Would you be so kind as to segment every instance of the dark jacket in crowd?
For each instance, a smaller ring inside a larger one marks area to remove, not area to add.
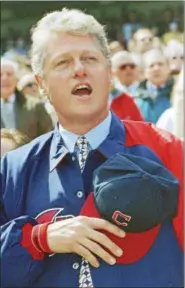
[[[15,116],[14,121],[10,120],[10,118],[3,109],[3,107],[1,107],[1,128],[15,128],[17,129],[28,136],[32,139],[33,139],[39,136],[52,130],[53,126],[51,118],[47,112],[43,104],[38,100],[31,97],[27,97],[25,96],[17,90],[16,89],[15,94],[16,96],[14,106],[14,110]]]
[[[147,81],[146,80],[142,82],[139,86],[135,96],[136,103],[138,106],[142,114],[147,122],[151,122],[155,124],[163,112],[171,106],[171,101],[170,101],[174,80],[170,78],[163,87],[155,88],[153,89],[149,89],[149,85],[147,85]],[[152,84],[151,87],[152,88]]]

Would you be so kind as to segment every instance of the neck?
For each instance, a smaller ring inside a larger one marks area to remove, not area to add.
[[[2,99],[6,101],[7,100],[10,98],[13,93],[9,94],[3,94],[2,92],[1,97]]]
[[[134,80],[133,82],[125,83],[122,82],[122,85],[128,87],[134,83]]]
[[[156,82],[158,83],[154,83],[152,84],[158,87],[164,86],[166,84],[167,80],[166,81]]]
[[[67,130],[77,135],[83,135],[94,128],[106,119],[107,115],[108,116],[109,111],[108,109],[105,111],[100,115],[98,117],[94,116],[89,117],[89,119],[85,118],[81,119],[78,118],[78,120],[76,119],[64,119],[64,118],[59,116],[59,122],[62,127]]]

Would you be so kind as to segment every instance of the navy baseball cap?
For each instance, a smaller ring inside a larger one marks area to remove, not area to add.
[[[164,166],[149,159],[138,156],[134,156],[129,154],[118,153],[106,161],[98,168],[94,171],[93,180],[93,192],[90,194],[81,210],[80,215],[101,218],[108,220],[122,229],[126,232],[125,238],[119,238],[105,231],[104,232],[109,238],[122,248],[124,252],[122,256],[117,258],[117,263],[131,263],[139,260],[147,253],[155,241],[161,226],[165,221],[173,219],[177,215],[179,186],[179,181]]]

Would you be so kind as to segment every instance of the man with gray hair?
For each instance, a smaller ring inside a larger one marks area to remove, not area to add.
[[[29,136],[31,140],[37,137],[52,130],[53,127],[52,122],[50,117],[46,111],[43,104],[39,101],[30,97],[25,96],[16,88],[18,79],[18,70],[19,68],[17,63],[7,59],[2,58],[1,61],[1,128],[15,128]]]
[[[104,162],[118,153],[132,154],[151,159],[166,167],[181,181],[182,151],[182,143],[171,135],[164,135],[152,125],[143,122],[121,121],[109,110],[108,99],[111,77],[110,54],[104,28],[95,18],[80,11],[63,9],[46,15],[37,24],[32,32],[32,67],[39,86],[42,92],[48,96],[56,111],[59,120],[54,131],[40,137],[16,151],[9,152],[1,161],[1,212],[0,216],[2,249],[1,266],[2,271],[1,276],[2,287],[14,286],[19,287],[166,287],[182,287],[183,283],[182,268],[182,252],[180,247],[183,237],[181,221],[182,217],[178,214],[175,221],[168,221],[159,225],[160,229],[150,237],[146,237],[151,244],[139,258],[129,249],[125,248],[133,256],[131,262],[118,264],[117,260],[121,255],[124,259],[124,249],[109,237],[104,234],[109,233],[121,242],[127,235],[123,229],[104,219],[83,216],[79,216],[82,208],[93,188],[93,172]],[[180,189],[179,195],[184,195]]]
[[[167,59],[169,64],[170,70],[171,75],[172,75],[176,78],[179,74],[183,65],[184,59],[184,49],[183,44],[179,42],[176,40],[172,40],[170,41],[169,41],[167,46],[165,47],[164,52],[165,55]]]
[[[140,71],[138,63],[129,51],[121,51],[116,53],[115,53],[111,59],[112,67],[112,71],[114,79],[114,84],[115,88],[123,92],[126,92],[133,96],[134,96],[137,89],[139,85]]]
[[[137,91],[135,99],[138,106],[144,117],[146,121],[156,123],[159,118],[163,112],[171,106],[170,98],[174,82],[173,78],[170,75],[170,71],[168,62],[161,50],[157,49],[153,49],[145,53],[143,58],[144,62],[144,71],[146,79],[145,81],[141,82]]]
[[[111,59],[112,67],[112,73],[113,77],[112,82],[112,86],[109,95],[109,102],[111,110],[115,112],[116,114],[121,120],[128,119],[136,121],[143,121],[143,118],[133,98],[135,94],[136,90],[139,85],[139,80],[138,82],[139,74],[139,70],[134,59],[130,53],[126,51],[120,51],[115,53]]]

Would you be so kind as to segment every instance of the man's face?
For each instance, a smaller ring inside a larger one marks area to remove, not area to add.
[[[101,115],[105,114],[105,117],[108,113],[108,100],[110,81],[110,69],[108,64],[98,45],[90,35],[78,36],[67,33],[59,33],[52,35],[48,42],[47,51],[48,52],[44,63],[44,75],[42,79],[40,77],[36,76],[39,85],[49,96],[54,107],[61,121],[81,121],[83,122],[87,120],[97,118]]]
[[[17,77],[16,79],[14,68],[12,66],[7,64],[8,65],[2,65],[1,68],[1,97],[4,98],[8,99],[15,91],[16,86],[17,82]]]
[[[122,64],[121,60],[120,63],[116,69],[114,73],[114,74],[119,80],[122,85],[130,86],[133,82],[137,80],[137,68],[134,62],[129,61],[126,64],[125,60]]]
[[[39,96],[39,92],[38,85],[36,83],[32,82],[28,83],[27,84],[23,89],[22,92],[24,93],[22,94],[29,95],[34,97],[38,97]]]
[[[150,55],[152,56],[147,58],[145,63],[146,67],[145,71],[146,79],[150,80],[154,85],[163,85],[168,79],[170,71],[169,72],[169,67],[166,60],[161,56],[154,56]]]
[[[183,59],[184,59],[183,55],[181,55],[175,54],[177,55],[173,55],[169,60],[169,64],[171,73],[174,75],[178,74],[181,70],[183,63]]]
[[[149,50],[153,47],[153,37],[152,32],[145,30],[147,31],[140,31],[137,33],[136,40],[136,44],[138,51],[138,52],[143,53]]]

